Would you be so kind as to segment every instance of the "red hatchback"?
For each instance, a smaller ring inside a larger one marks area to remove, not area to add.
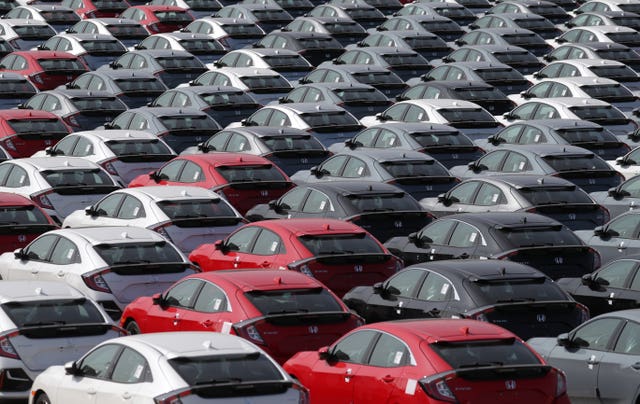
[[[319,348],[333,342],[347,332],[363,324],[363,320],[359,316],[352,314],[342,301],[318,281],[302,274],[290,271],[275,272],[260,270],[220,271],[190,275],[180,280],[165,292],[151,297],[140,297],[127,306],[121,318],[121,325],[133,334],[140,333],[174,331],[211,331],[236,334],[260,346],[281,364],[297,352]]]
[[[494,324],[472,320],[436,319],[376,323],[360,327],[343,337],[331,346],[322,348],[318,351],[298,353],[284,364],[284,369],[309,389],[311,404],[384,403],[423,404],[429,403],[558,404],[570,403],[566,392],[566,379],[563,372],[546,364],[544,359],[514,334]]]
[[[0,192],[0,253],[9,252],[25,247],[41,234],[58,228],[55,222],[42,209],[29,199],[13,193]]]
[[[312,276],[326,285],[340,297],[355,286],[368,285],[383,281],[403,267],[402,261],[388,252],[382,244],[362,228],[351,223],[333,219],[276,219],[251,223],[240,228],[223,240],[210,244],[201,245],[190,254],[189,259],[198,265],[204,271],[238,268],[290,269]]]
[[[41,91],[53,89],[61,85],[63,85],[73,80],[81,74],[90,70],[81,59],[71,53],[56,51],[17,51],[9,54],[0,60],[0,71],[10,71],[21,74],[24,76]]]
[[[295,185],[284,172],[270,161],[262,157],[240,153],[222,153],[213,153],[179,156],[168,162],[157,171],[136,177],[129,183],[129,187],[160,185],[185,185],[198,186],[212,190],[222,195],[243,215],[251,208],[258,204],[266,203],[281,196]]]
[[[51,112],[36,110],[11,109],[9,110],[0,110],[0,145],[6,149],[13,158],[29,157],[38,151],[42,150],[57,143],[58,141],[71,132],[71,129],[65,124],[61,118]]]
[[[194,21],[194,17],[185,9],[176,6],[154,5],[141,5],[131,7],[123,11],[120,15],[121,18],[131,19],[140,23],[152,34],[172,32],[177,31],[185,27]]]

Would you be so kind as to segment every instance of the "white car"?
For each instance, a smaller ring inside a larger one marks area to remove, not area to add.
[[[216,61],[228,51],[225,48],[220,42],[206,34],[200,34],[185,32],[173,32],[169,33],[162,33],[151,35],[134,47],[139,50],[150,49],[168,49],[180,51],[187,51],[194,55],[205,64],[211,63]]]
[[[47,212],[56,222],[61,223],[64,218],[73,211],[90,205],[109,193],[121,187],[103,168],[88,160],[76,157],[57,158],[49,157],[32,157],[3,161],[0,165],[0,192],[11,192],[19,194],[31,199]]]
[[[113,192],[87,209],[78,210],[66,217],[61,227],[68,228],[103,226],[133,226],[146,228],[156,231],[172,242],[183,252],[188,253],[202,244],[211,243],[224,238],[247,221],[226,201],[213,191],[201,187],[187,186],[149,186],[123,189]]]
[[[77,22],[81,19],[79,15],[74,12],[71,8],[55,4],[37,4],[33,3],[29,5],[22,5],[14,8],[5,14],[4,18],[11,19],[32,19],[36,21],[46,22],[52,26],[57,32],[61,32]]]
[[[0,37],[6,41],[11,43],[13,47],[19,50],[29,50],[37,46],[51,37],[57,33],[47,22],[30,19],[24,19],[0,19]]]
[[[249,20],[241,18],[233,18],[203,17],[192,22],[180,31],[186,32],[206,34],[222,43],[228,49],[239,49],[250,45],[256,42],[266,35],[265,31],[253,22]]]
[[[640,174],[640,147],[636,147],[625,155],[614,160],[607,160],[607,163],[613,168],[625,177],[626,181],[631,178]]]
[[[127,52],[127,48],[117,39],[111,35],[101,34],[77,34],[63,33],[52,37],[42,44],[37,47],[37,50],[42,50],[61,51],[70,53],[79,57],[88,65],[91,70],[95,70],[101,66],[109,63],[121,55]]]
[[[127,335],[124,330],[116,326],[100,306],[94,301],[86,297],[76,289],[62,282],[32,281],[11,281],[3,280],[0,284],[0,328],[1,338],[0,373],[3,379],[0,395],[0,401],[4,402],[15,399],[27,400],[32,382],[38,374],[50,366],[63,364],[84,354],[97,344],[112,338]]]
[[[635,50],[640,49],[640,33],[634,29],[625,26],[615,25],[600,25],[596,26],[586,26],[576,27],[571,29],[554,39],[546,41],[555,48],[565,43],[603,42],[608,43],[619,43],[627,46]]]
[[[79,21],[73,26],[65,31],[68,33],[78,33],[97,34],[112,35],[122,42],[129,50],[133,50],[135,45],[150,35],[148,30],[138,22],[130,19],[118,18],[91,18]]]
[[[185,256],[172,244],[156,232],[143,228],[114,226],[74,229],[54,230],[43,234],[22,249],[0,255],[0,275],[3,280],[49,280],[66,282],[99,303],[113,320],[118,320],[125,306],[139,296],[159,293],[179,279],[196,271]]]
[[[95,163],[103,168],[124,187],[134,178],[139,175],[147,173],[160,167],[166,162],[176,157],[176,153],[161,139],[149,132],[138,130],[94,130],[70,133],[56,144],[34,154],[33,157],[56,156],[66,157],[64,156],[80,157]]]
[[[640,13],[640,3],[636,0],[593,0],[586,2],[569,14],[578,15],[585,12],[598,11],[598,12],[617,11],[621,11],[633,13]]]
[[[212,64],[207,64],[208,69],[213,69],[225,67],[250,67],[271,69],[280,73],[290,82],[294,83],[314,69],[310,62],[297,52],[289,49],[259,48],[254,49],[240,49],[231,51]]]
[[[133,335],[119,338],[100,344],[81,358],[64,366],[52,366],[36,378],[32,388],[29,404],[105,403],[160,404],[178,403],[189,404],[209,403],[240,404],[244,403],[261,404],[308,404],[308,392],[259,347],[238,336],[209,332],[168,332]]]

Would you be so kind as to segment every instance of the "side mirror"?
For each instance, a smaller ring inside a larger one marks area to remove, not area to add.
[[[145,49],[147,48],[139,43],[135,45],[134,44],[134,49],[139,50]]]
[[[386,294],[386,291],[383,282],[378,282],[373,285],[373,293],[378,295],[382,295]]]
[[[463,46],[466,45],[466,41],[465,41],[460,38],[459,38],[455,40],[454,43],[459,46]]]
[[[350,148],[350,149],[354,149],[357,148],[357,142],[353,139],[349,139],[344,142],[346,146]]]
[[[441,203],[446,206],[447,206],[451,205],[451,201],[447,196],[447,195],[443,193],[444,194],[439,194],[437,197],[437,201]]]
[[[469,163],[468,164],[468,168],[474,172],[479,172],[483,170],[483,165],[479,164],[477,161],[473,161]]]
[[[514,115],[510,112],[508,112],[503,114],[503,118],[506,120],[512,120],[514,119]]]
[[[496,135],[492,135],[487,138],[487,141],[491,144],[496,146],[499,145],[504,142],[504,139],[501,138]]]
[[[541,73],[539,72],[541,71],[536,71],[538,72],[534,72],[532,75],[534,78],[539,79],[543,77]]]
[[[528,91],[524,91],[520,93],[520,96],[525,99],[535,98],[535,94],[529,93]]]
[[[339,65],[345,64],[345,62],[337,58],[333,58],[335,59],[332,59],[332,64]]]
[[[452,57],[448,56],[445,56],[441,58],[442,62],[445,63],[450,63],[454,62],[454,59]]]
[[[477,24],[473,23],[472,24],[468,24],[468,28],[472,30],[478,29],[480,27]]]
[[[149,177],[150,179],[157,183],[160,182],[161,178],[162,178],[160,174],[157,174],[159,173],[155,171],[151,173],[150,172]]]
[[[214,244],[214,249],[220,251],[222,254],[226,254],[229,250],[228,246],[225,244],[224,240],[217,240]]]
[[[64,364],[65,373],[70,375],[77,376],[81,374],[80,370],[77,366],[76,362],[75,361],[71,361]]]
[[[568,333],[564,333],[557,336],[557,344],[560,346],[567,347],[571,345]]]
[[[594,232],[593,230],[595,236],[598,236],[602,238],[607,236],[608,232],[605,230],[603,226],[598,226],[594,228]]]
[[[88,216],[94,217],[99,216],[98,211],[92,206],[89,207],[85,209],[85,214]]]
[[[243,118],[240,122],[241,126],[249,126],[247,125],[248,121],[247,118]]]
[[[320,360],[324,360],[328,362],[333,360],[333,356],[329,351],[328,347],[326,346],[323,347],[319,348],[318,352],[319,358]]]
[[[308,84],[312,82],[307,78],[302,78],[298,80],[298,83],[301,84]]]
[[[324,175],[329,173],[327,170],[321,169],[316,166],[315,166],[310,169],[310,173],[318,178],[322,177]]]
[[[565,38],[560,37],[556,37],[555,40],[558,43],[566,43],[568,40]]]
[[[49,156],[55,156],[56,154],[53,150],[51,146],[47,146],[44,151],[45,151],[45,154]]]
[[[104,129],[113,129],[114,127],[114,125],[110,122],[108,122],[103,125]]]
[[[576,26],[577,25],[573,22],[569,21],[565,23],[564,22],[564,26],[568,28],[572,28]]]
[[[268,202],[268,207],[277,213],[282,211],[281,205],[279,204],[277,200],[272,200]]]
[[[113,61],[109,63],[109,67],[113,69],[118,69],[120,66],[118,62],[114,60],[115,61]]]
[[[608,281],[602,278],[595,276],[591,274],[584,274],[581,279],[581,283],[586,286],[593,290],[602,290],[603,287],[609,285]]]
[[[19,249],[14,250],[14,255],[16,259],[24,260],[28,260],[27,254],[25,253],[23,248],[19,248]]]
[[[166,305],[161,293],[157,293],[153,295],[152,296],[152,304],[154,305],[158,305],[159,307],[164,308]]]

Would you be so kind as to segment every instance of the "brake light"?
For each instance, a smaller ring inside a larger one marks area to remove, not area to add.
[[[193,393],[192,392],[191,389],[187,389],[173,395],[158,397],[154,398],[154,403],[157,404],[182,404],[181,396],[182,397],[184,397],[189,395]]]
[[[45,83],[42,77],[41,76],[45,73],[39,73],[31,75],[29,77],[31,81],[41,85],[44,85]]]
[[[456,398],[447,384],[445,377],[438,377],[440,378],[428,379],[424,379],[420,381],[420,385],[425,393],[430,397],[437,400],[449,403],[458,403]]]
[[[31,196],[31,198],[36,204],[42,208],[46,209],[50,209],[53,210],[54,208],[51,202],[47,196],[49,194],[53,193],[53,189],[48,191],[42,192]]]
[[[3,143],[6,149],[12,151],[17,152],[17,150],[15,146],[10,138],[7,138],[3,140]]]
[[[470,315],[467,317],[476,320],[485,322],[489,322],[488,316],[486,315],[496,310],[493,308],[489,308]]]
[[[564,372],[562,370],[553,368],[556,372],[557,379],[556,390],[556,397],[559,397],[567,393],[567,387],[566,376]]]
[[[243,325],[242,323],[232,326],[238,336],[240,336],[254,343],[258,344],[265,345],[265,343],[259,332],[254,325],[249,324]]]
[[[19,355],[11,343],[9,339],[20,334],[16,331],[11,333],[6,334],[0,337],[0,357],[5,357],[15,359],[20,359]]]
[[[113,158],[113,159],[101,163],[101,165],[109,174],[118,176],[119,175],[114,166],[112,163],[117,160],[117,158]]]
[[[110,269],[99,270],[90,272],[82,275],[82,278],[87,287],[93,290],[106,293],[112,293],[112,292],[103,277],[103,275],[110,272]]]
[[[158,233],[163,237],[170,241],[172,241],[171,237],[170,236],[166,230],[166,227],[172,225],[172,222],[167,222],[151,229],[152,230]]]
[[[75,116],[76,114],[72,115],[70,115],[66,117],[63,117],[63,119],[68,125],[76,127],[80,127],[80,125]]]
[[[600,267],[601,265],[601,257],[598,251],[590,247],[589,250],[589,252],[593,254],[593,268],[594,270]]]

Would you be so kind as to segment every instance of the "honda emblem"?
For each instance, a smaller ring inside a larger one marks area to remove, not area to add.
[[[563,261],[563,257],[555,257],[554,260],[555,263],[558,264],[563,264],[564,260]]]
[[[308,327],[308,330],[310,334],[317,334],[319,330],[317,326],[316,326],[313,325]]]
[[[394,222],[394,227],[397,228],[402,228],[403,226],[403,222],[400,220],[398,220]]]
[[[545,322],[546,320],[546,315],[544,314],[538,314],[536,317],[537,321],[540,322]]]
[[[25,242],[27,239],[26,235],[18,235],[18,241],[21,242]]]
[[[506,380],[505,382],[505,386],[507,390],[515,390],[516,388],[516,381],[514,380]]]
[[[268,196],[269,194],[268,190],[262,190],[261,192],[260,190],[260,195],[264,197]]]
[[[362,272],[363,270],[363,266],[358,264],[354,266],[354,271],[357,272]]]

